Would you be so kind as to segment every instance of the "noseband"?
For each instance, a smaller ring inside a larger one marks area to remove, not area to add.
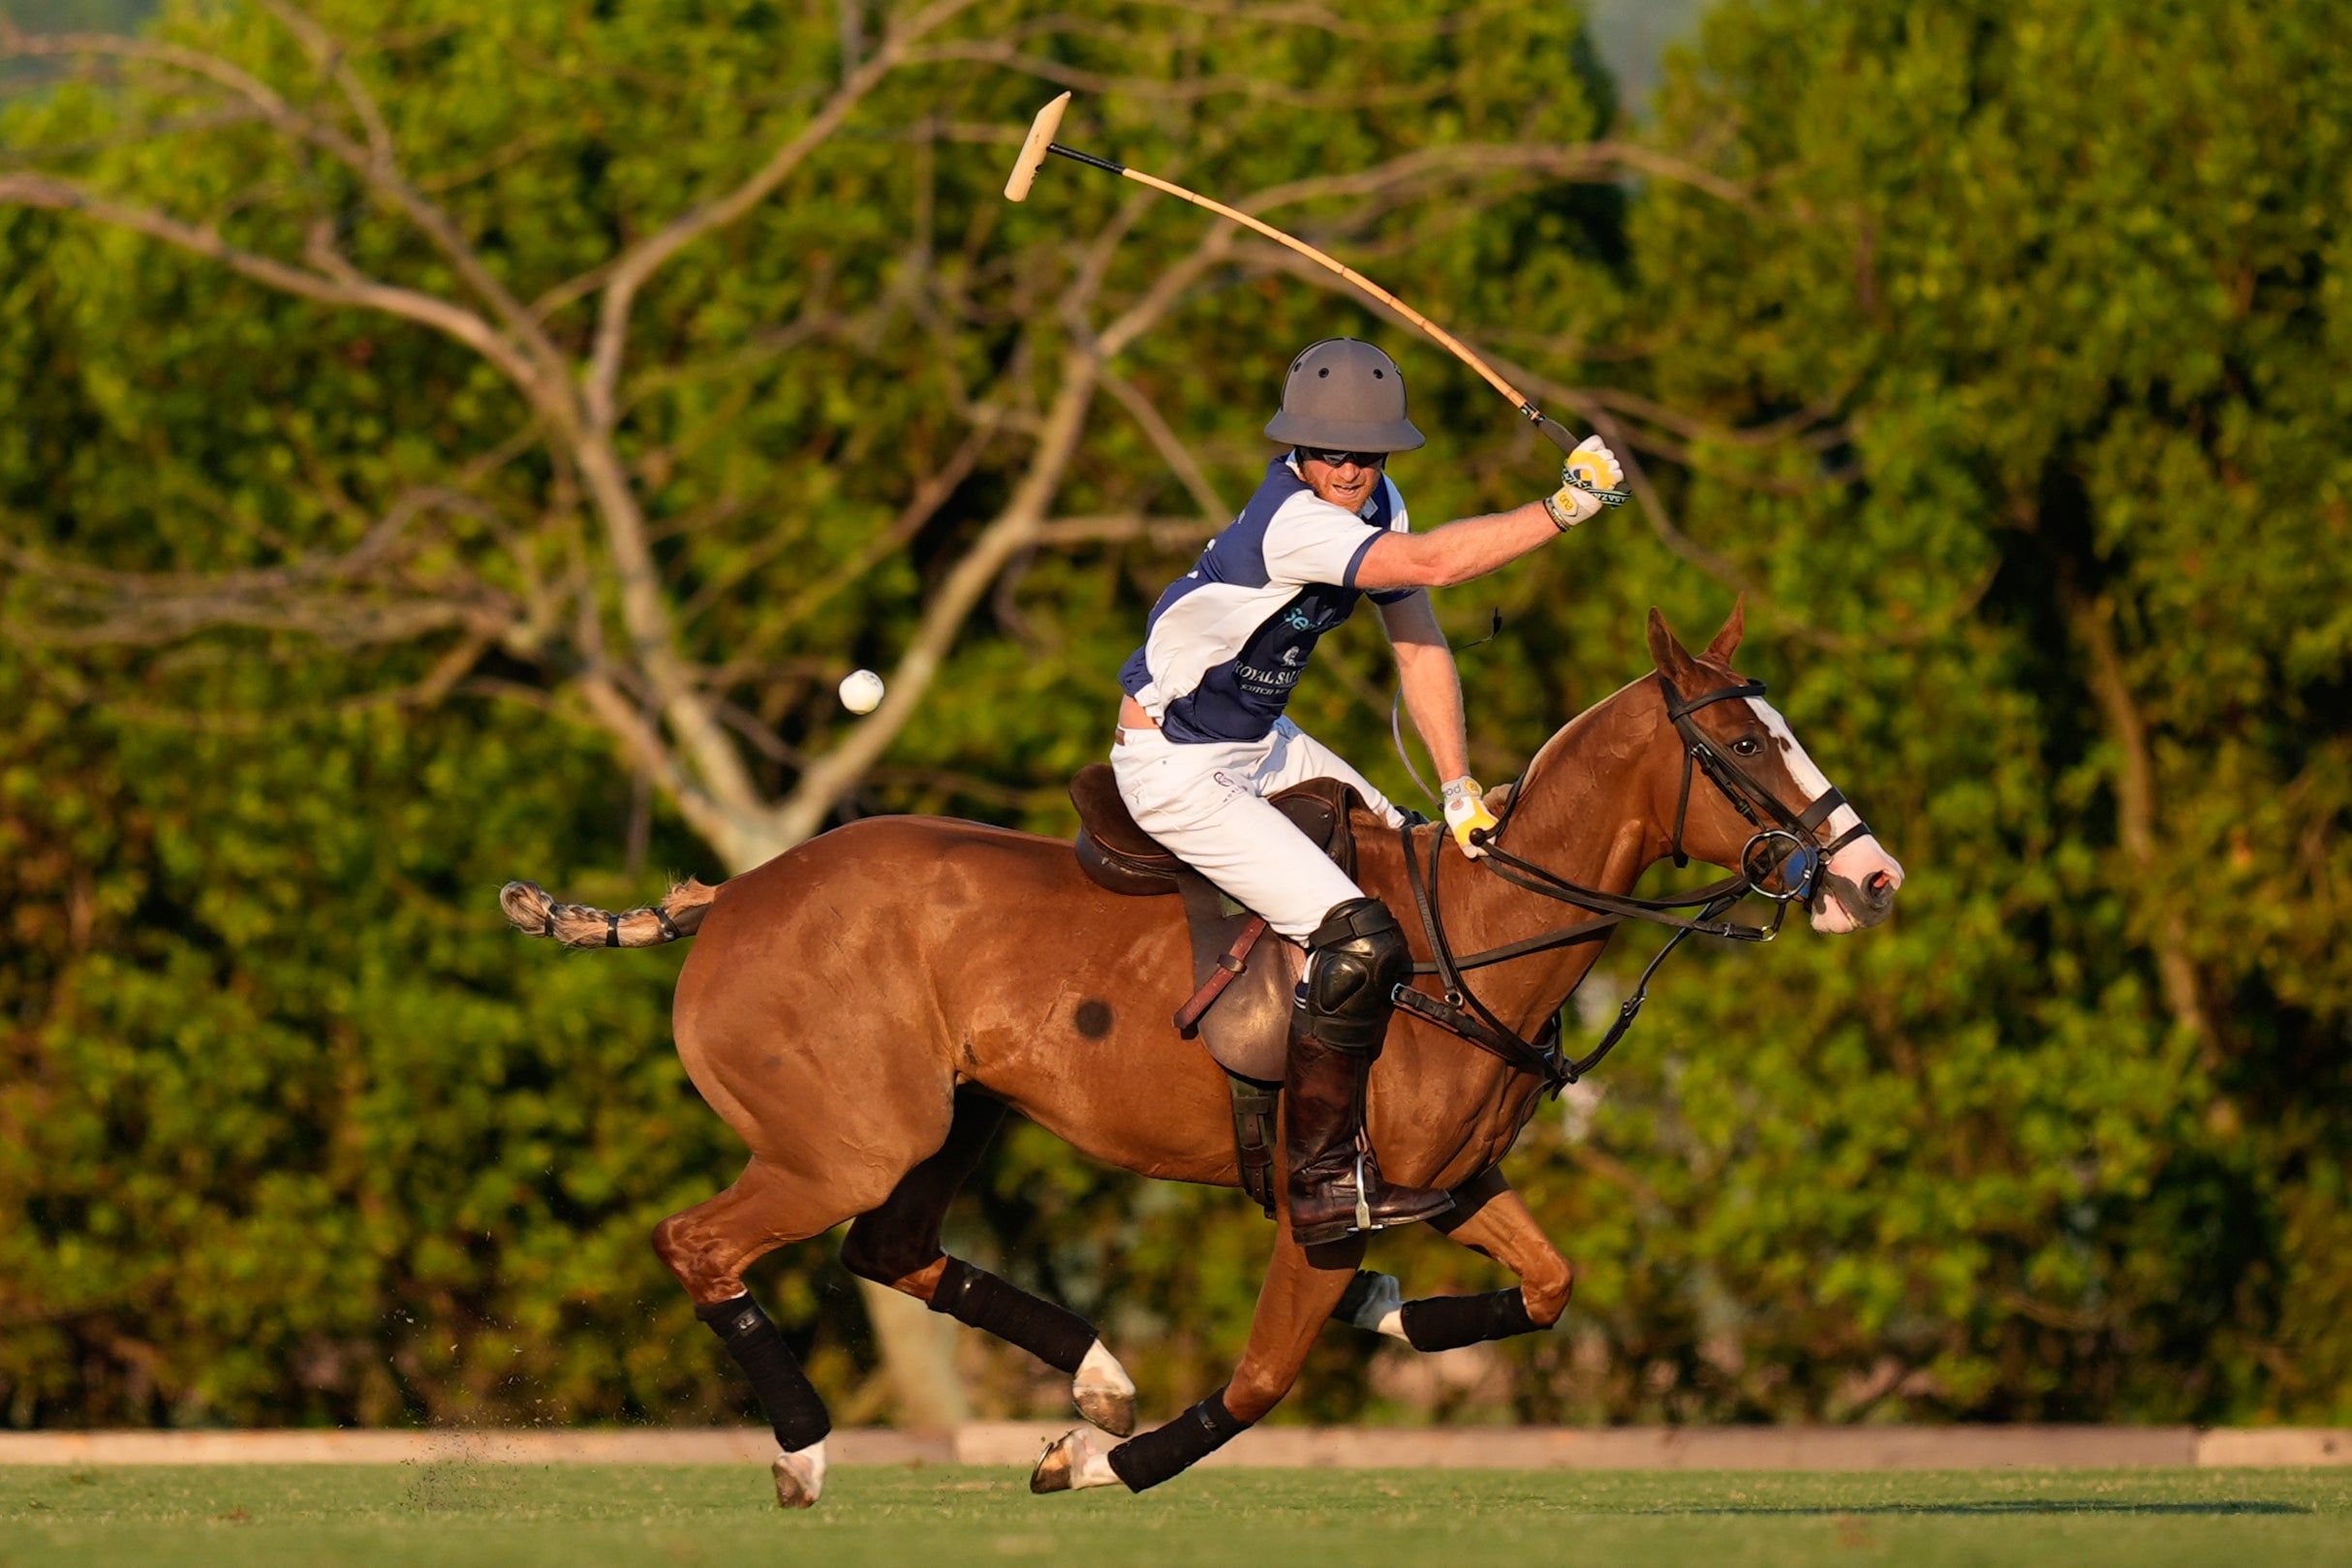
[[[1764,695],[1766,684],[1752,680],[1685,698],[1662,671],[1658,677],[1668,715],[1685,746],[1671,847],[1678,869],[1690,863],[1684,844],[1693,773],[1702,771],[1755,831],[1741,850],[1737,875],[1677,897],[1655,900],[1617,895],[1577,884],[1502,849],[1498,842],[1527,792],[1527,778],[1513,789],[1495,827],[1471,835],[1492,874],[1531,892],[1601,912],[1568,927],[1460,958],[1451,954],[1439,903],[1439,846],[1434,846],[1423,875],[1411,821],[1400,829],[1406,871],[1434,958],[1413,970],[1439,976],[1444,995],[1438,999],[1400,983],[1393,995],[1398,1004],[1542,1079],[1552,1092],[1579,1080],[1604,1058],[1630,1028],[1646,1000],[1648,984],[1667,956],[1691,933],[1762,943],[1778,936],[1791,902],[1812,906],[1823,896],[1826,866],[1838,850],[1871,831],[1861,820],[1825,845],[1818,830],[1846,800],[1835,786],[1795,812],[1700,729],[1692,715],[1715,702]],[[1462,971],[1604,937],[1626,918],[1671,927],[1674,933],[1650,961],[1607,1033],[1588,1055],[1568,1060],[1562,1047],[1559,1010],[1534,1041],[1521,1038],[1469,989]],[[1770,926],[1748,926],[1721,917],[1751,892],[1777,905]],[[1779,891],[1765,884],[1778,873]]]
[[[1826,845],[1819,842],[1818,831],[1836,811],[1849,802],[1835,785],[1795,814],[1698,726],[1693,714],[1718,701],[1764,696],[1768,689],[1762,681],[1749,681],[1684,699],[1668,676],[1657,676],[1669,717],[1686,745],[1671,852],[1678,870],[1689,864],[1684,842],[1694,767],[1704,772],[1739,814],[1756,830],[1739,855],[1740,872],[1749,890],[1783,905],[1796,900],[1812,907],[1823,892],[1822,877],[1828,862],[1841,849],[1871,831],[1858,815],[1854,825]],[[1777,870],[1781,873],[1782,889],[1777,893],[1762,884]],[[1774,845],[1786,844],[1784,854],[1772,854]]]

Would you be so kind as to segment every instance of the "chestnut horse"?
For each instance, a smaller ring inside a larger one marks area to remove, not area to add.
[[[841,1254],[849,1269],[1010,1338],[1073,1375],[1079,1410],[1104,1430],[1133,1430],[1133,1385],[1082,1319],[943,1253],[941,1220],[1008,1106],[1096,1158],[1154,1178],[1234,1187],[1239,1181],[1225,1073],[1168,1021],[1189,991],[1191,953],[1178,900],[1113,895],[1088,880],[1067,842],[949,819],[877,816],[832,830],[711,891],[689,882],[657,909],[608,916],[512,883],[505,901],[518,927],[583,945],[637,945],[696,933],[675,995],[675,1045],[694,1085],[751,1148],[750,1164],[731,1188],[660,1224],[655,1248],[752,1377],[786,1450],[774,1466],[780,1502],[811,1504],[821,1487],[824,1412],[745,1290],[743,1271],[769,1250],[851,1220]],[[1349,1318],[1431,1349],[1552,1326],[1568,1301],[1572,1272],[1499,1170],[1546,1087],[1539,1078],[1401,1009],[1372,1077],[1368,1125],[1384,1173],[1457,1198],[1437,1228],[1514,1272],[1516,1290],[1402,1305],[1394,1280],[1358,1273],[1363,1236],[1302,1249],[1280,1215],[1246,1350],[1222,1399],[1227,1420],[1244,1426],[1267,1414],[1290,1388],[1318,1331],[1346,1296]],[[1696,860],[1736,867],[1754,830],[1708,774],[1693,784],[1656,675],[1622,688],[1556,733],[1529,766],[1505,830],[1515,854],[1586,887],[1623,895],[1680,843]],[[1442,828],[1422,828],[1453,946],[1462,951],[1515,942],[1578,915],[1448,849]],[[1691,716],[1716,747],[1792,809],[1823,798],[1830,786],[1760,696],[1700,706]],[[1825,820],[1822,844],[1841,836],[1809,907],[1815,929],[1846,933],[1888,916],[1903,873],[1842,805]],[[1482,968],[1474,986],[1488,1009],[1525,1037],[1560,1009],[1604,945],[1594,939]],[[1701,656],[1688,654],[1653,610],[1648,638],[1657,673],[1693,697],[1742,683],[1728,666],[1743,624],[1737,611]],[[1388,903],[1427,960],[1398,836],[1363,823],[1359,881]],[[1111,1481],[1104,1439],[1082,1428],[1049,1449],[1032,1482],[1041,1491]],[[1191,1456],[1230,1433],[1186,1438]]]

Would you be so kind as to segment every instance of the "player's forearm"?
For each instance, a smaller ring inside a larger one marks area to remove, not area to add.
[[[1559,538],[1560,530],[1539,502],[1506,511],[1460,520],[1423,535],[1389,535],[1377,540],[1358,568],[1354,586],[1370,590],[1452,586],[1491,572]]]
[[[1466,714],[1457,667],[1449,649],[1441,645],[1398,644],[1400,686],[1406,707],[1434,760],[1440,782],[1468,774]]]

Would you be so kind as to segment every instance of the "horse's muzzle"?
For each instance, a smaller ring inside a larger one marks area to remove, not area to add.
[[[1883,923],[1893,911],[1900,881],[1892,872],[1878,868],[1858,881],[1826,870],[1819,877],[1810,908],[1817,915],[1832,899],[1841,907],[1853,923],[1853,929],[1869,929]]]

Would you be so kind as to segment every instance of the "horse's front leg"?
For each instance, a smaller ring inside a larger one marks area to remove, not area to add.
[[[1278,1220],[1276,1245],[1254,1312],[1247,1350],[1229,1383],[1166,1424],[1113,1447],[1090,1430],[1074,1430],[1049,1447],[1033,1470],[1032,1491],[1042,1493],[1121,1482],[1136,1492],[1174,1477],[1264,1417],[1291,1389],[1320,1328],[1351,1282],[1366,1246],[1361,1235],[1304,1248],[1292,1239],[1285,1203]]]
[[[1502,1264],[1521,1278],[1521,1285],[1499,1291],[1406,1301],[1394,1276],[1359,1271],[1336,1306],[1333,1316],[1356,1326],[1405,1340],[1419,1351],[1446,1350],[1551,1328],[1564,1309],[1572,1289],[1573,1270],[1535,1222],[1523,1201],[1496,1167],[1455,1191],[1456,1209],[1431,1223],[1465,1245]]]

